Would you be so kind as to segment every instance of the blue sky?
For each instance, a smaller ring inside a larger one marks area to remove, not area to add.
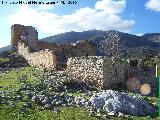
[[[160,23],[159,25],[160,17],[160,0],[77,0],[77,4],[73,5],[64,4],[66,5],[61,4],[59,0],[53,0],[60,3],[54,5],[18,5],[0,4],[0,47],[2,47],[10,44],[11,31],[10,30],[11,25],[14,24],[32,25],[32,26],[36,27],[39,33],[39,38],[42,38],[60,33],[72,31],[80,31],[96,29],[99,30],[116,30],[126,32],[133,34],[140,35],[147,33],[154,33],[160,32]],[[44,3],[50,0],[43,0]],[[12,2],[9,0],[7,0],[7,2]],[[66,3],[69,0],[65,0]],[[27,0],[22,1],[27,2]],[[41,1],[37,0],[35,1]]]

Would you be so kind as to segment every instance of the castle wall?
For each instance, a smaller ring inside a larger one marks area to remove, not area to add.
[[[87,57],[83,57],[69,58],[67,62],[67,69],[66,71],[67,73],[75,78],[77,78],[77,80],[83,81],[90,84],[91,85],[93,85],[98,88],[102,88],[107,89],[113,87],[114,87],[119,84],[117,83],[121,83],[126,80],[126,76],[128,65],[128,64],[122,61],[119,61],[119,63],[111,64],[113,63],[111,59],[105,57],[89,56]]]
[[[36,29],[31,26],[27,26],[16,24],[11,27],[11,43],[13,47],[16,51],[18,50],[18,52],[22,55],[27,54],[25,50],[24,52],[25,49],[18,49],[22,46],[18,46],[18,42],[22,41],[25,42],[25,46],[23,46],[23,47],[28,49],[32,58],[30,59],[33,59],[33,57],[32,53],[36,54],[39,51],[43,51],[46,49],[53,50],[56,56],[57,71],[58,70],[62,70],[66,69],[67,63],[68,58],[72,57],[76,57],[92,55],[96,55],[95,49],[93,45],[90,43],[86,41],[84,42],[79,42],[75,44],[62,44],[50,43],[42,41],[38,41],[38,33]],[[43,59],[45,63],[46,62],[45,59],[41,58],[41,62]],[[29,56],[23,56],[26,57],[24,58],[28,57],[28,61],[29,60]],[[33,63],[36,64],[38,63]],[[27,47],[28,45],[28,48]]]
[[[91,85],[94,85],[96,87],[100,87],[101,85],[101,83],[103,79],[103,59],[99,57],[93,56],[94,57],[91,56],[87,57],[81,57],[69,58],[67,62],[67,67],[66,72],[70,75],[78,80],[82,81]]]
[[[95,56],[96,54],[96,48],[88,41],[83,41],[71,44],[63,44],[49,43],[41,41],[38,41],[38,32],[33,27],[29,26],[17,25],[13,25],[11,29],[11,43],[14,49],[18,51],[20,55],[22,55],[28,62],[31,66],[47,68],[55,70],[65,70],[66,68],[66,73],[67,73],[81,82],[82,81],[98,88],[110,89],[125,81],[129,77],[137,77],[140,82],[141,80],[141,83],[149,83],[154,87],[152,88],[156,88],[157,82],[153,75],[154,70],[152,74],[148,72],[141,69],[141,65],[135,69],[126,62],[118,59],[115,61],[109,58],[105,57],[99,57]]]
[[[123,83],[125,82],[127,78],[127,74],[129,74],[130,70],[129,72],[130,68],[129,63],[126,61],[116,59],[118,60],[112,60],[109,58],[105,57],[104,59],[103,57],[103,87],[106,88],[112,88],[116,87],[119,83]]]
[[[66,44],[62,43],[64,44],[49,43],[42,41],[38,41],[38,49],[40,50],[47,49],[54,50],[55,52],[55,54],[57,58],[57,70],[65,70],[67,66],[67,62],[68,58],[73,57],[78,57],[85,56],[87,55],[92,56],[96,55],[95,49],[92,44],[88,42],[84,42],[73,44]]]
[[[18,42],[18,51],[20,55],[21,55],[28,61],[29,65],[36,67],[40,67],[47,68],[51,69],[56,70],[56,54],[55,56],[54,51],[49,50],[45,49],[47,50],[42,50],[37,52],[31,53],[29,47],[23,42]]]
[[[62,54],[65,52],[66,55],[67,53],[68,57],[77,57],[86,56],[86,54],[90,56],[92,56],[96,55],[95,47],[88,42],[87,41],[85,42],[76,43],[75,45],[73,44],[63,44],[65,43],[59,44],[53,43],[49,43],[42,41],[38,41],[38,46],[39,50],[47,49],[54,50],[58,56],[59,53]],[[67,63],[67,60],[66,61]]]
[[[29,45],[31,50],[35,50],[37,48],[38,34],[37,30],[31,26],[26,26],[17,24],[13,24],[15,25],[12,25],[11,30],[11,44],[13,48],[13,49],[18,50],[18,41],[23,40],[23,41],[27,41]]]

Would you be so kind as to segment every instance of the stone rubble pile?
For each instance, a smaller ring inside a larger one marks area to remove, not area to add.
[[[23,92],[29,99],[31,101],[47,109],[58,110],[57,108],[61,106],[72,106],[74,105],[83,106],[89,110],[90,110],[90,114],[95,115],[99,114],[100,112],[98,111],[103,111],[103,113],[110,115],[117,115],[121,116],[126,115],[145,116],[149,116],[154,114],[155,113],[155,109],[151,106],[144,100],[143,101],[142,96],[139,95],[139,96],[121,92],[113,91],[114,90],[96,91],[89,91],[82,89],[84,90],[83,95],[75,96],[68,94],[71,88],[68,87],[63,84],[65,80],[70,80],[71,78],[62,73],[53,74],[49,73],[48,72],[47,78],[49,79],[42,79],[42,81],[40,82],[34,84],[36,85],[31,85],[26,83],[22,83],[22,88],[17,91],[14,92],[18,93]],[[13,100],[21,101],[22,100],[22,96],[18,94],[17,94],[13,97],[11,97],[10,93],[0,92],[0,99],[4,99],[4,102],[9,99],[9,105],[14,106],[12,103]],[[26,108],[30,107],[32,106],[27,103],[23,105],[22,109],[20,109],[20,112],[24,112]],[[21,80],[21,81],[26,79],[24,78],[17,78],[17,80]],[[42,76],[47,76],[43,74],[45,73],[41,73]],[[62,79],[62,81],[58,80]]]
[[[100,92],[90,91],[84,90],[86,88],[82,87],[82,89],[85,92],[84,95],[83,95],[79,97],[77,96],[75,97],[67,95],[67,91],[71,88],[69,86],[65,87],[63,83],[62,85],[61,82],[64,83],[65,81],[70,82],[74,80],[65,74],[65,72],[58,72],[60,73],[53,74],[49,74],[48,76],[48,80],[45,80],[45,84],[46,84],[50,85],[46,88],[50,88],[53,89],[57,86],[62,86],[59,88],[63,88],[63,95],[54,95],[57,96],[58,100],[55,105],[64,105],[65,103],[65,106],[75,105],[84,106],[90,109],[91,109],[91,113],[93,113],[102,110],[108,113],[108,115],[129,115],[142,116],[151,115],[155,113],[155,109],[151,106],[144,100],[143,100],[142,96],[138,95],[135,95],[127,93],[114,91],[113,90],[99,91]],[[51,99],[50,98],[50,104],[46,103],[48,107],[53,105],[51,102],[55,100]],[[44,95],[38,95],[38,99],[40,99],[39,97]],[[85,96],[87,96],[88,99],[87,100]],[[32,99],[34,100],[35,98],[33,97]],[[43,100],[41,103],[43,104]],[[60,83],[58,82],[61,81]]]
[[[97,110],[99,109],[103,109],[105,111],[109,114],[114,115],[120,115],[125,114],[129,115],[142,116],[149,116],[154,114],[155,113],[155,109],[151,106],[145,101],[135,96],[131,96],[125,93],[113,91],[114,90],[107,90],[105,91],[96,93],[96,94],[92,96],[89,100],[91,102],[91,106]]]
[[[109,115],[125,115],[144,116],[150,116],[154,114],[156,110],[145,101],[141,99],[136,96],[131,96],[125,93],[122,93],[110,90],[108,90],[103,92],[98,92],[88,99],[87,99],[83,97],[75,97],[65,94],[59,95],[61,94],[56,94],[52,96],[49,97],[45,95],[35,95],[31,94],[31,97],[30,95],[32,101],[44,106],[46,108],[52,108],[60,106],[70,106],[74,105],[83,106],[91,110],[90,112],[96,114],[94,115],[98,114],[98,111],[104,111]]]

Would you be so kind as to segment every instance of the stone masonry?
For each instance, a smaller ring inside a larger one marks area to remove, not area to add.
[[[96,54],[96,50],[95,46],[88,41],[82,41],[72,44],[65,44],[49,43],[41,41],[38,41],[38,33],[36,29],[31,26],[25,26],[16,24],[11,27],[11,43],[14,50],[15,50],[21,55],[28,61],[29,65],[36,67],[41,67],[50,69],[55,70],[65,70],[66,73],[71,76],[75,78],[81,82],[81,81],[101,89],[108,89],[112,88],[116,86],[120,83],[126,82],[128,78],[133,77],[137,77],[138,80],[142,81],[141,83],[145,83],[153,80],[152,77],[148,77],[147,74],[151,74],[141,69],[141,66],[133,70],[131,69],[135,67],[130,66],[128,62],[121,59],[117,57],[113,58],[101,57],[95,56]],[[142,78],[145,78],[145,80],[142,80]],[[144,72],[146,74],[141,74]],[[154,86],[156,85],[151,85]]]
[[[31,54],[29,47],[27,45],[26,46],[24,42],[18,42],[18,50],[20,55],[21,55],[28,61],[29,65],[36,67],[41,67],[51,69],[56,70],[56,55],[53,53],[55,52],[47,49],[32,53]]]
[[[126,76],[129,66],[130,65],[126,62],[120,60],[116,62],[116,64],[110,59],[106,57],[88,56],[90,57],[80,57],[70,58],[68,59],[66,72],[71,76],[78,79],[79,80],[91,85],[93,85],[96,87],[101,88],[105,88],[105,89],[109,88],[114,87],[118,84],[123,82],[126,80]]]
[[[17,24],[13,24],[15,25],[12,25],[11,30],[11,44],[14,50],[18,50],[18,41],[22,40],[27,41],[31,50],[34,49],[36,49],[38,38],[38,33],[36,29],[31,26],[26,26]]]
[[[17,51],[19,52],[19,54],[25,57],[24,55],[26,51],[27,50],[23,50],[21,44],[17,44],[20,42],[25,44],[25,46],[28,46],[29,52],[31,54],[35,53],[36,55],[37,53],[41,54],[37,51],[46,51],[44,50],[47,49],[52,50],[52,51],[56,58],[56,62],[54,62],[55,60],[49,63],[50,64],[52,63],[54,67],[56,63],[56,69],[58,70],[62,70],[66,69],[68,57],[77,57],[89,55],[95,55],[95,48],[91,43],[87,42],[81,42],[74,44],[65,44],[49,43],[42,41],[38,41],[38,33],[36,29],[31,26],[27,26],[16,24],[11,27],[11,40],[12,48]],[[45,62],[44,55],[45,54],[39,55],[40,60]],[[37,64],[36,66],[41,66],[40,64],[38,65],[38,63],[34,63]],[[30,64],[31,62],[32,58],[29,62]],[[43,66],[46,67],[48,67],[48,63],[47,66]],[[28,58],[27,60],[29,60]],[[44,65],[46,64],[42,64]],[[19,47],[21,48],[18,48]],[[33,64],[33,61],[32,62]]]

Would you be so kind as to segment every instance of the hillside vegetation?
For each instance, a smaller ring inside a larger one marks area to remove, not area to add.
[[[106,120],[110,119],[111,120],[143,120],[150,119],[154,120],[158,119],[154,116],[153,118],[147,117],[143,117],[129,116],[131,115],[125,116],[111,116],[105,115],[107,114],[102,111],[100,116],[91,116],[89,110],[84,107],[74,105],[72,106],[57,106],[49,108],[46,106],[41,105],[35,102],[31,99],[27,93],[30,92],[35,92],[42,93],[49,96],[52,95],[62,95],[63,97],[64,91],[62,91],[56,92],[54,86],[51,90],[46,86],[44,81],[51,72],[44,69],[36,69],[29,66],[13,68],[3,68],[0,66],[0,116],[0,120]],[[9,51],[7,55],[1,55],[0,59],[0,64],[3,65],[2,63],[6,63],[10,60],[5,56],[16,56],[18,55],[14,52]],[[83,96],[84,92],[80,90],[72,90],[67,92],[68,95],[79,96]],[[147,101],[151,103],[151,104],[157,102],[157,98],[153,97],[144,97]],[[11,63],[13,64],[17,64],[17,62],[15,63]],[[86,96],[87,99],[90,96]]]

